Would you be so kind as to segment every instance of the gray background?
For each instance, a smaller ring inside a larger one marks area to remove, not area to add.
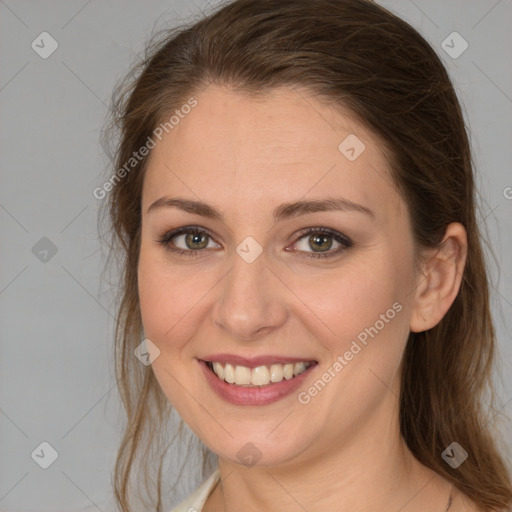
[[[98,202],[91,193],[102,181],[107,163],[98,140],[113,86],[137,59],[153,29],[186,21],[209,7],[205,0],[161,0],[51,1],[0,0],[1,63],[0,67],[1,151],[0,224],[1,228],[0,305],[1,352],[0,367],[0,511],[114,511],[111,484],[111,474],[121,430],[119,401],[112,368],[112,333],[114,306],[108,283],[100,281],[104,258],[96,229]],[[501,410],[512,417],[512,347],[510,341],[512,309],[512,198],[512,117],[511,0],[488,1],[480,0],[388,0],[380,2],[414,25],[436,49],[448,67],[462,101],[473,144],[478,185],[482,198],[481,222],[489,228],[489,241],[498,258],[497,265],[491,261],[493,279],[492,302],[498,336],[503,382],[497,378]],[[45,440],[58,452],[58,457],[48,469],[42,469],[30,455]],[[470,47],[456,59],[446,54],[441,43],[454,31],[458,31]],[[30,45],[45,30],[58,42],[57,50],[44,60]],[[199,483],[193,471],[171,503],[175,503]],[[503,427],[505,443],[512,447],[511,425]]]

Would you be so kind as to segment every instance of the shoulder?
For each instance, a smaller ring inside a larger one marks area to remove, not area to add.
[[[169,512],[201,512],[206,501],[209,495],[216,485],[220,477],[219,469],[218,468],[205,480],[188,496]]]
[[[466,495],[461,492],[462,491],[457,490],[454,495],[452,505],[447,512],[488,512],[481,508],[473,501]],[[503,510],[497,512],[507,512],[509,511],[504,510]]]

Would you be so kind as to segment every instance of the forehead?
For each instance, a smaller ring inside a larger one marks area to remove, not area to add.
[[[235,193],[241,205],[268,208],[273,204],[296,200],[305,197],[323,197],[329,194],[343,195],[353,201],[371,205],[374,210],[389,208],[391,198],[394,205],[399,200],[389,174],[389,167],[378,138],[367,129],[347,110],[330,108],[303,90],[288,88],[273,89],[264,95],[250,96],[218,86],[212,85],[195,97],[197,104],[189,113],[181,115],[178,123],[165,133],[152,152],[144,183],[143,208],[164,194],[178,193],[216,203],[233,202]]]

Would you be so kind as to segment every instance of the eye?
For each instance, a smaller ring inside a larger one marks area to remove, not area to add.
[[[332,257],[340,253],[353,246],[353,242],[346,236],[339,232],[326,228],[309,228],[300,232],[299,235],[301,235],[298,240],[294,245],[302,244],[301,252],[308,253],[303,257],[312,258],[323,258]],[[339,246],[334,250],[330,250],[333,245],[333,239]],[[307,251],[308,248],[313,248],[312,252]],[[300,242],[303,238],[304,242]]]
[[[302,248],[299,248],[299,252],[307,253],[301,257],[313,258],[323,258],[332,257],[340,253],[353,246],[353,242],[348,237],[337,231],[326,228],[320,228],[309,228],[300,232],[299,237],[294,245],[302,244]],[[185,257],[193,257],[198,256],[201,251],[210,248],[209,241],[213,242],[216,247],[221,247],[214,242],[208,231],[197,226],[187,226],[170,231],[165,233],[157,239],[157,242],[173,253]],[[331,250],[334,243],[339,245],[335,250]],[[307,248],[313,248],[313,251],[308,251]]]
[[[166,233],[156,241],[162,245],[168,250],[180,256],[196,256],[204,249],[211,248],[208,243],[208,239],[212,241],[210,234],[206,231],[196,226],[186,226]],[[176,241],[181,240],[182,247],[176,245]]]

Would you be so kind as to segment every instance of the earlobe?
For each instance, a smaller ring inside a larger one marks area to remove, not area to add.
[[[418,276],[415,301],[410,322],[410,331],[415,332],[426,331],[439,323],[451,306],[459,291],[467,255],[467,236],[465,228],[459,223],[452,223],[447,227],[440,249],[430,249],[424,265],[424,271]]]

